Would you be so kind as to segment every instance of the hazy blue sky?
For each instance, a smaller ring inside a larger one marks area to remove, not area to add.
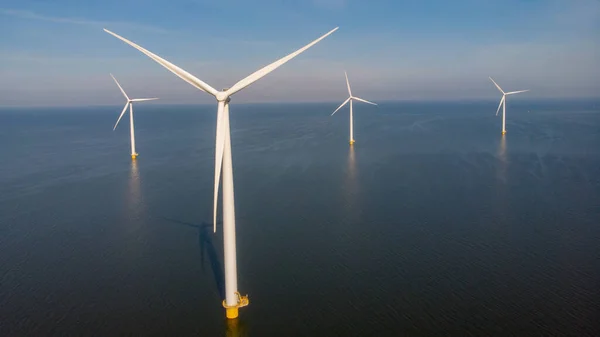
[[[123,99],[108,74],[113,72],[131,96],[159,96],[163,103],[208,103],[214,99],[182,81],[136,50],[102,31],[106,27],[175,63],[216,88],[227,87],[259,68],[291,52],[338,25],[338,31],[300,56],[234,97],[239,102],[290,101],[340,101],[346,97],[343,72],[347,70],[355,92],[366,99],[378,100],[499,98],[498,93],[487,77],[492,76],[507,90],[532,89],[527,97],[600,97],[600,0],[411,0],[280,0],[230,1],[186,0],[156,1],[126,0],[82,1],[78,0],[0,0],[0,105],[52,105],[121,104]]]

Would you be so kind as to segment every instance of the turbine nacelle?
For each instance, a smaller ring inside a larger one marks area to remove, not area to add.
[[[229,94],[225,91],[220,91],[215,94],[215,97],[218,102],[229,102],[230,100]]]
[[[529,91],[529,89],[525,90],[523,90],[508,92],[503,91],[503,90],[490,76],[489,78],[501,93],[503,94],[497,109],[496,116],[497,116],[501,107],[506,105],[506,96],[516,94],[525,92]]]
[[[515,91],[509,92],[505,92],[490,76],[489,78],[497,88],[503,95],[504,98],[506,96],[509,95],[521,93],[530,91],[528,90],[530,89],[524,90]]]
[[[228,91],[231,88],[223,88],[221,92],[217,92],[217,95],[215,96],[218,102],[221,101],[228,103],[231,101],[231,97],[229,97],[233,94],[229,94]]]
[[[116,79],[111,73],[110,75],[114,81],[117,85],[127,101],[121,113],[118,118],[116,123],[114,126],[113,130],[115,130],[126,111],[128,107],[134,103],[135,102],[140,102],[145,101],[156,100],[159,98],[146,98],[134,99],[130,99],[124,90]]]
[[[332,116],[340,109],[344,106],[349,102],[354,101],[361,101],[359,102],[367,103],[373,105],[377,105],[377,104],[360,98],[352,95],[351,89],[348,78],[346,71],[345,73],[344,71],[346,80],[349,96],[334,112],[330,115]]]

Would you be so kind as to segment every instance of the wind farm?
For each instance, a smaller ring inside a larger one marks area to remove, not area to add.
[[[504,136],[506,133],[506,97],[510,95],[527,92],[530,89],[508,92],[504,92],[502,88],[490,77],[489,77],[498,90],[502,93],[502,97],[499,104],[497,109],[496,116],[497,116],[499,112],[501,107],[502,107],[502,135]]]
[[[352,146],[355,142],[354,136],[353,115],[353,101],[357,101],[362,102],[373,105],[377,105],[378,104],[363,99],[352,95],[352,93],[347,73],[344,71],[349,97],[330,115],[332,116],[339,110],[343,107],[348,103],[350,104],[349,129],[349,144]]]
[[[134,123],[133,110],[133,102],[141,102],[155,100],[159,98],[141,98],[133,99],[129,98],[125,91],[121,86],[114,76],[110,74],[114,81],[117,85],[127,101],[113,128],[113,132],[116,129],[121,119],[126,112],[129,107],[130,131],[130,139],[131,153],[131,157],[134,161],[138,157],[138,153],[136,152],[135,137]]]
[[[563,1],[559,7],[542,1],[444,1],[422,2],[326,0],[308,1],[180,1],[142,5],[138,2],[106,0],[99,5],[58,0],[50,6],[28,0],[0,8],[4,29],[0,45],[0,306],[0,336],[410,336],[600,336],[595,298],[600,272],[596,251],[600,234],[600,92],[596,21],[600,8],[594,1]]]

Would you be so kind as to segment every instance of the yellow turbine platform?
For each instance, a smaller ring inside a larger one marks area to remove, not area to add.
[[[352,145],[355,143],[355,140],[350,140],[349,144]]]
[[[134,161],[137,157],[139,155],[136,153],[134,154],[131,155],[131,156]]]
[[[226,302],[227,301],[223,300],[222,304],[225,309],[226,309],[226,317],[229,319],[233,319],[237,318],[239,314],[238,311],[239,308],[244,307],[249,305],[249,300],[248,295],[244,296],[240,295],[240,293],[236,291],[235,295],[236,294],[238,298],[238,303],[232,306],[227,306]]]
[[[505,135],[506,133],[506,131],[502,131],[502,135]]]

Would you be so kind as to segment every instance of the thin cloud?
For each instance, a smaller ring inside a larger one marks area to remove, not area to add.
[[[125,26],[130,27],[133,29],[165,34],[166,30],[153,26],[135,23],[91,20],[79,18],[75,18],[51,16],[39,14],[31,11],[23,10],[0,8],[0,15],[10,16],[15,18],[51,22],[68,24],[92,26],[104,27],[111,26]]]

